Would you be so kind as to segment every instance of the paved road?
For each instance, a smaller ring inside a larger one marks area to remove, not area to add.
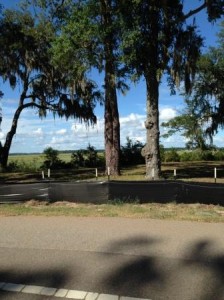
[[[220,224],[163,221],[143,219],[103,218],[37,217],[0,217],[0,282],[8,282],[12,283],[78,290],[103,294],[108,294],[144,298],[155,300],[165,299],[180,300],[224,300],[224,223]],[[50,299],[55,298],[16,293],[8,293],[1,291],[0,298],[5,300]]]

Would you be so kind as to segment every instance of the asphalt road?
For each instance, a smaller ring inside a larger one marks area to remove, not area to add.
[[[0,217],[0,282],[4,282],[70,289],[124,296],[145,298],[155,300],[165,299],[180,300],[224,300],[224,223],[216,224],[173,221],[164,221],[144,219],[103,218],[38,217]],[[0,291],[0,299],[9,300],[17,300],[24,299],[40,300],[54,299],[49,297],[16,293],[9,293]]]

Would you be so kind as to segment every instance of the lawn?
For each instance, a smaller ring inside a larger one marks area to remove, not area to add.
[[[224,222],[224,207],[215,205],[193,204],[178,204],[174,203],[162,204],[155,203],[141,204],[134,203],[130,204],[119,202],[98,205],[63,202],[58,202],[49,204],[48,202],[40,202],[32,200],[22,204],[4,204],[0,206],[0,216],[63,216],[86,217],[113,217],[136,218],[145,218],[171,220],[213,222]]]
[[[162,163],[162,179],[174,179],[174,169],[176,169],[177,179],[180,180],[200,182],[214,182],[214,168],[217,168],[217,183],[224,183],[224,161],[199,161],[195,162],[182,162]],[[42,177],[42,173],[39,166],[43,163],[44,156],[40,154],[31,154],[29,155],[11,155],[9,158],[9,162],[17,161],[19,164],[24,166],[24,170],[20,172],[8,172],[0,173],[0,182],[34,182],[40,180]],[[75,168],[77,169],[55,170],[51,170],[51,175],[52,179],[61,180],[83,180],[90,179],[95,180],[95,168]],[[113,176],[110,177],[111,180],[146,180],[145,175],[145,165],[137,165],[135,166],[125,167],[121,169],[121,176],[117,177]],[[65,161],[70,161],[71,153],[60,153],[59,158]],[[104,175],[104,168],[99,168],[98,171],[99,180],[108,180]],[[45,177],[47,172],[45,170]]]

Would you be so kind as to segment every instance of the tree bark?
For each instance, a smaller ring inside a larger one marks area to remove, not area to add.
[[[7,166],[9,153],[14,135],[15,135],[19,118],[20,115],[24,107],[23,106],[19,106],[16,111],[14,115],[10,131],[7,133],[5,142],[3,146],[1,147],[0,152],[0,163],[1,169],[5,170]]]
[[[106,85],[105,94],[105,115],[104,113],[105,121],[105,127],[104,131],[105,141],[105,151],[106,169],[106,173],[109,167],[111,175],[120,175],[120,164],[119,160],[120,156],[120,128],[118,108],[117,103],[117,99],[115,81],[115,76],[110,72],[111,66],[110,62],[106,62],[105,87]]]
[[[120,127],[118,107],[117,101],[116,84],[115,60],[113,52],[115,47],[114,42],[114,36],[113,29],[110,29],[112,25],[111,6],[111,0],[101,0],[102,14],[103,25],[108,32],[104,39],[105,68],[105,111],[104,115],[105,119],[105,127],[104,132],[105,144],[105,148],[106,174],[110,167],[110,175],[120,175]]]
[[[147,88],[147,118],[145,122],[146,132],[146,145],[142,150],[142,154],[145,158],[146,166],[146,178],[150,180],[154,179],[156,180],[160,178],[161,172],[161,162],[160,158],[159,139],[159,109],[158,105],[159,95],[159,83],[157,79],[156,73],[151,72],[145,76]]]
[[[25,104],[20,104],[18,107],[14,115],[10,131],[7,133],[5,142],[3,146],[1,147],[0,148],[0,168],[3,170],[7,168],[8,158],[12,142],[13,138],[16,133],[18,122],[20,115],[23,109],[37,105],[33,103],[29,103]],[[20,103],[23,103],[23,100],[21,96],[21,98]]]

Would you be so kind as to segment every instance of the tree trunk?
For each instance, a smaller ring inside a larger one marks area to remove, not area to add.
[[[13,138],[16,132],[18,121],[20,115],[24,107],[22,105],[18,107],[14,115],[10,131],[7,133],[6,138],[4,145],[0,148],[0,166],[2,170],[6,169],[8,161],[9,152],[11,147],[12,141]],[[27,105],[26,105],[27,107],[29,106]]]
[[[156,74],[151,74],[154,72],[150,72],[147,76],[145,76],[147,88],[147,118],[145,123],[146,131],[146,145],[142,150],[142,154],[145,158],[146,166],[146,177],[150,180],[155,179],[159,179],[161,174],[161,166],[159,146],[159,110],[158,106],[159,94],[159,83],[156,77]]]
[[[120,164],[119,160],[120,156],[120,128],[118,108],[117,103],[117,99],[115,82],[115,78],[108,69],[111,69],[110,63],[106,62],[105,86],[105,127],[104,131],[105,141],[105,151],[106,169],[106,173],[109,167],[111,175],[120,175]]]
[[[111,0],[101,0],[102,15],[103,25],[108,32],[104,39],[105,70],[105,111],[104,115],[105,119],[105,125],[104,134],[105,142],[105,146],[106,174],[110,167],[110,175],[120,175],[120,128],[118,107],[117,102],[116,83],[115,60],[113,51],[115,47],[114,42],[114,35],[112,27],[111,6]]]

